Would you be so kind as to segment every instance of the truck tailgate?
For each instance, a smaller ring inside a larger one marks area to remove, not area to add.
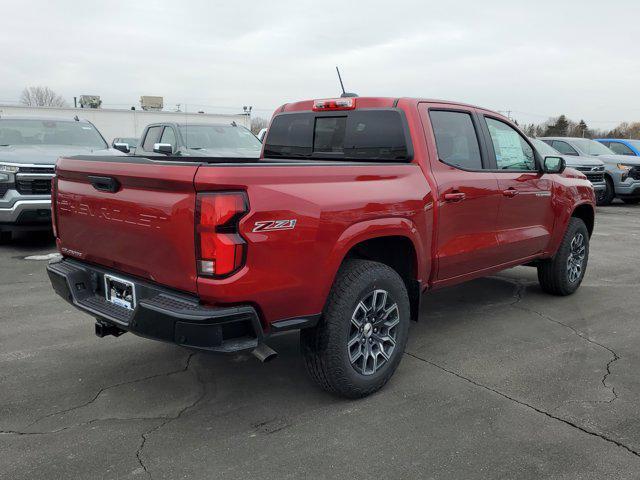
[[[63,255],[77,258],[120,271],[187,292],[196,292],[196,263],[194,245],[194,223],[195,193],[193,180],[199,165],[191,163],[159,162],[133,157],[76,157],[59,159],[56,170],[55,213],[57,221],[58,246]]]

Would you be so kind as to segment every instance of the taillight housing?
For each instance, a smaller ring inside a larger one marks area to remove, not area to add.
[[[57,221],[56,208],[55,203],[56,205],[57,183],[57,178],[55,175],[51,180],[51,211],[52,227],[54,238],[58,237]]]
[[[345,98],[322,99],[314,100],[312,111],[333,111],[350,110],[355,109],[356,103],[356,98],[352,97],[343,97]]]
[[[248,200],[245,192],[217,192],[215,193],[198,193],[196,201],[196,237],[197,267],[198,275],[215,278],[220,278],[228,276],[238,271],[245,263],[247,246],[238,229],[240,220],[249,210]]]

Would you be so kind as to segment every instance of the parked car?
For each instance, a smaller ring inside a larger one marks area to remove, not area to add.
[[[604,193],[598,197],[598,205],[609,205],[617,197],[629,204],[636,204],[640,202],[640,157],[618,155],[602,144],[594,140],[582,138],[560,137],[545,137],[540,139],[565,155],[576,157],[580,162],[589,159],[597,159],[603,161],[605,165],[605,176],[606,188]]]
[[[640,140],[626,139],[597,139],[596,141],[600,142],[611,150],[617,155],[640,156]]]
[[[124,153],[133,153],[138,143],[138,138],[132,137],[115,137],[112,142],[111,147]]]
[[[563,156],[567,166],[583,173],[592,184],[596,195],[597,200],[606,192],[606,185],[604,177],[604,163],[600,160],[596,158],[585,158],[581,157],[565,156],[545,142],[536,138],[530,138],[530,140],[542,157],[551,156]]]
[[[277,110],[265,139],[263,159],[202,157],[186,161],[176,158],[122,157],[106,163],[95,157],[61,158],[57,164],[54,226],[62,259],[47,265],[54,291],[96,320],[97,335],[119,335],[126,332],[211,352],[251,351],[265,361],[276,354],[264,342],[271,334],[300,329],[303,359],[311,376],[323,389],[347,397],[362,397],[382,388],[400,363],[408,337],[410,319],[418,320],[421,293],[525,264],[536,266],[543,291],[566,296],[578,290],[586,271],[595,210],[594,191],[591,183],[557,156],[542,158],[515,125],[497,113],[463,104],[403,98],[350,98],[290,102]]]
[[[141,144],[136,149],[136,155],[159,155],[178,156],[259,158],[262,144],[247,128],[234,124],[198,124],[158,123],[147,126],[143,132]]]
[[[2,116],[0,120],[0,240],[5,241],[10,240],[13,232],[24,230],[42,230],[51,228],[51,179],[54,175],[55,162],[57,157],[93,153],[104,155],[122,155],[121,153],[110,149],[98,130],[88,121],[76,119],[62,120],[58,118],[26,117],[16,117]]]

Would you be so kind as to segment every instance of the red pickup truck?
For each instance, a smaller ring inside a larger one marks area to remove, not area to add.
[[[418,320],[421,294],[518,265],[536,266],[542,290],[558,295],[572,294],[582,282],[587,264],[590,236],[594,227],[594,191],[584,174],[566,168],[562,157],[542,157],[515,125],[499,114],[466,104],[418,99],[352,97],[288,103],[277,110],[272,119],[260,159],[188,157],[78,157],[58,159],[53,187],[53,223],[61,259],[47,266],[52,285],[61,296],[97,319],[96,332],[99,336],[130,333],[211,352],[251,351],[264,360],[275,354],[264,342],[270,335],[299,328],[303,358],[311,376],[325,390],[348,397],[362,397],[382,387],[397,368],[407,341],[410,320]]]

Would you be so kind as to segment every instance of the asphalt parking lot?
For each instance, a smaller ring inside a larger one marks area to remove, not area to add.
[[[635,253],[640,236],[640,208],[619,204],[599,209],[587,276],[578,294],[565,298],[549,297],[539,290],[534,269],[523,267],[426,296],[421,322],[412,326],[410,342],[400,368],[384,390],[362,401],[336,399],[317,389],[307,377],[300,358],[296,335],[281,336],[270,343],[281,355],[273,363],[261,364],[250,355],[212,356],[128,335],[99,339],[93,335],[93,321],[53,294],[44,270],[46,261],[23,258],[55,251],[48,237],[20,238],[0,250],[0,479],[184,478],[439,478],[568,478],[640,478],[640,325],[636,306],[640,281],[640,257]]]

